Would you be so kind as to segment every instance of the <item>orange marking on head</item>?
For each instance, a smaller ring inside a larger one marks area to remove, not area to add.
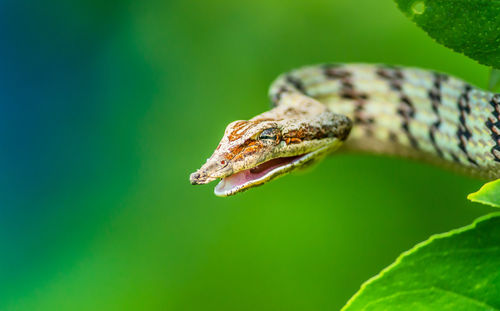
[[[230,151],[223,156],[228,160],[231,160],[235,161],[241,159],[246,156],[254,153],[260,151],[258,150],[262,148],[262,143],[259,141],[253,140],[248,140],[246,141],[242,144],[236,146],[229,150]]]
[[[236,146],[230,150],[229,151],[228,153],[224,154],[224,157],[228,160],[232,160],[237,154],[241,153],[241,151],[246,147],[243,145],[240,145]]]
[[[259,145],[253,145],[248,147],[241,153],[248,154],[246,155],[252,154],[260,150],[261,148],[261,146]]]
[[[238,161],[243,159],[244,157],[244,155],[243,154],[239,154],[232,159],[234,161]]]
[[[254,121],[239,121],[234,125],[231,133],[230,133],[228,137],[229,141],[234,141],[239,139],[244,136],[249,129],[258,122]]]

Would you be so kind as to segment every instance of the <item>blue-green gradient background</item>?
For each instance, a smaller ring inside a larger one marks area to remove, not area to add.
[[[394,260],[398,254],[433,234],[467,224],[491,209],[466,202],[465,195],[477,189],[482,183],[424,164],[368,155],[332,156],[308,173],[292,175],[234,197],[222,199],[213,196],[213,185],[192,187],[187,178],[211,154],[228,122],[251,117],[269,108],[266,88],[279,73],[303,65],[324,62],[378,62],[425,67],[452,73],[482,87],[486,85],[488,69],[433,42],[398,11],[392,1],[355,0],[155,1],[24,1],[4,0],[0,2],[0,166],[0,310],[338,310],[363,282]]]

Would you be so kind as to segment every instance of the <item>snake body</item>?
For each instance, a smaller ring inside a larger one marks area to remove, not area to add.
[[[264,183],[334,151],[341,146],[340,150],[379,153],[422,159],[444,166],[457,169],[467,174],[488,179],[500,178],[500,95],[483,90],[452,76],[428,70],[382,65],[356,64],[325,64],[300,68],[281,75],[272,84],[269,94],[274,108],[246,121],[236,121],[228,125],[220,144],[204,165],[190,177],[191,184],[205,184],[218,178],[222,179],[215,191],[217,195],[227,196]]]
[[[461,170],[465,173],[490,179],[500,177],[500,95],[482,90],[452,76],[427,70],[380,65],[352,64],[347,65],[329,64],[301,68],[282,75],[270,87],[270,96],[273,103],[278,104],[281,93],[290,91],[297,92],[315,99],[327,106],[333,112],[348,116],[354,123],[351,133],[343,148],[347,149],[390,154],[419,158]]]

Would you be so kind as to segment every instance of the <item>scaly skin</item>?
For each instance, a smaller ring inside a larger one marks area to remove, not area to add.
[[[360,64],[343,65],[320,65],[301,68],[282,75],[270,87],[270,96],[275,108],[245,122],[244,131],[238,131],[242,123],[230,123],[219,147],[203,167],[191,176],[191,183],[196,184],[206,183],[218,178],[225,178],[245,170],[254,169],[260,164],[273,159],[308,153],[325,146],[325,151],[311,156],[308,162],[335,149],[345,141],[341,149],[347,151],[359,151],[398,155],[426,160],[447,167],[452,167],[470,175],[491,179],[500,177],[500,94],[494,94],[477,88],[459,79],[443,74],[420,69]],[[223,196],[233,194],[265,182],[301,166],[300,164],[279,172],[271,173],[266,180],[250,184],[218,194]],[[276,144],[270,145],[257,136],[268,127],[277,128]],[[280,123],[270,126],[269,122]],[[224,160],[224,168],[219,164]],[[334,120],[328,124],[327,119]]]

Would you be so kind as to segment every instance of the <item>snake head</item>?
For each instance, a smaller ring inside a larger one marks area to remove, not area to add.
[[[236,121],[229,124],[226,129],[223,137],[213,154],[201,168],[190,176],[191,184],[205,184],[218,179],[222,179],[214,189],[217,196],[228,196],[262,184],[268,181],[305,165],[338,148],[347,137],[352,126],[351,122],[347,117],[335,114],[330,111],[323,105],[309,98],[295,94],[286,96],[282,101],[279,106],[250,120]]]

